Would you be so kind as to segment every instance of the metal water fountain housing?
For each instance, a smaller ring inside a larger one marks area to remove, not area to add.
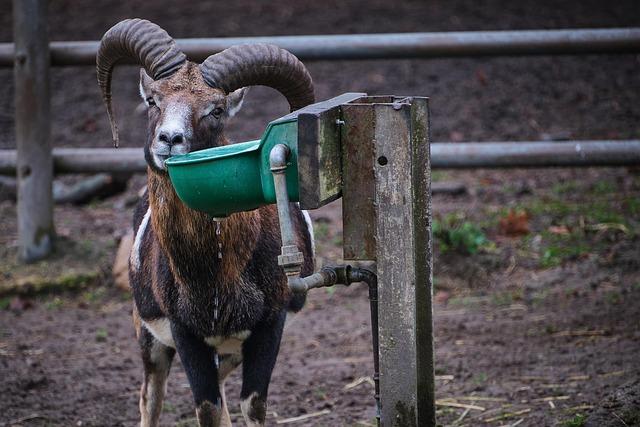
[[[360,98],[366,95],[361,93],[348,93],[323,102],[313,104],[270,122],[260,140],[256,140],[202,150],[170,158],[165,162],[173,185],[179,197],[185,204],[193,209],[205,212],[215,217],[225,217],[233,213],[252,210],[264,205],[276,203],[276,194],[269,159],[272,148],[278,144],[286,145],[289,150],[286,168],[286,185],[289,201],[301,202],[303,209],[314,209],[340,196],[340,175],[334,172],[339,166],[340,144],[339,107],[343,104]],[[308,190],[312,185],[315,191],[306,191],[301,195],[301,188]],[[322,144],[317,143],[319,139],[323,140]]]

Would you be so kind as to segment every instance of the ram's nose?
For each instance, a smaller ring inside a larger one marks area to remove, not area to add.
[[[184,134],[181,132],[175,132],[171,133],[167,132],[161,132],[158,137],[159,141],[160,141],[171,146],[179,144],[184,142],[185,140]]]

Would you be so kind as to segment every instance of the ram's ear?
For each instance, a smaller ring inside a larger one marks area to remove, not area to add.
[[[248,87],[244,87],[236,90],[230,93],[227,97],[227,111],[228,117],[232,117],[241,109],[243,102],[245,96],[248,90]]]
[[[142,67],[140,70],[140,79],[139,88],[140,94],[144,102],[149,106],[148,99],[152,97],[151,86],[154,80],[149,76]]]

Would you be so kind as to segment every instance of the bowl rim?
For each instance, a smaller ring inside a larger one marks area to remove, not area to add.
[[[171,157],[165,160],[165,163],[168,167],[189,164],[193,164],[231,157],[250,152],[256,151],[260,148],[262,140],[258,139],[222,146],[209,148]]]

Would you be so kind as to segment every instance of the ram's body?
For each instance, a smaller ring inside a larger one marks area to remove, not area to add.
[[[265,402],[252,402],[269,381],[276,358],[287,308],[296,311],[304,304],[304,296],[299,294],[292,296],[288,289],[285,274],[275,261],[280,250],[280,241],[276,210],[271,205],[252,212],[233,214],[219,225],[207,215],[190,210],[179,201],[166,177],[151,171],[149,175],[149,192],[144,195],[134,214],[135,239],[130,259],[130,282],[135,302],[134,313],[137,334],[143,353],[146,374],[141,395],[141,411],[145,420],[157,419],[170,363],[176,346],[171,326],[180,325],[202,339],[210,348],[210,353],[204,357],[218,362],[217,380],[221,397],[221,425],[229,424],[224,392],[224,378],[248,356],[241,395],[245,417],[254,419],[258,424],[261,418],[260,408]],[[303,212],[292,204],[296,226],[305,258],[302,276],[313,273],[311,240]],[[196,369],[195,376],[202,375],[201,369]],[[258,407],[258,413],[251,412],[253,407]],[[162,200],[162,207],[153,207]]]
[[[143,358],[144,378],[140,396],[141,426],[154,426],[158,424],[171,362],[177,350],[187,375],[195,401],[197,418],[201,426],[231,425],[224,395],[224,379],[238,364],[243,363],[242,410],[247,426],[264,426],[268,386],[278,352],[287,309],[298,311],[304,303],[304,296],[290,293],[284,271],[276,264],[281,244],[277,211],[274,206],[233,214],[221,221],[186,207],[175,193],[163,162],[170,156],[229,143],[224,135],[224,122],[241,107],[247,85],[266,84],[285,94],[292,108],[299,108],[313,101],[313,87],[306,69],[293,55],[274,46],[258,45],[233,48],[211,57],[200,65],[187,61],[164,30],[146,20],[123,20],[103,36],[98,56],[98,76],[117,143],[117,129],[113,120],[110,99],[111,73],[116,60],[125,57],[136,59],[142,64],[140,91],[149,109],[149,129],[144,151],[148,166],[148,189],[136,209],[134,220],[135,237],[130,259],[130,282],[134,298],[134,320]],[[313,253],[310,221],[296,204],[291,205],[298,246],[304,254],[303,276],[313,273]]]
[[[161,195],[146,193],[136,209],[134,220],[135,240],[130,259],[130,281],[137,312],[144,325],[167,345],[175,346],[169,336],[153,325],[163,324],[170,319],[178,320],[202,337],[228,337],[238,334],[244,335],[260,322],[270,321],[282,314],[283,309],[300,310],[305,296],[297,294],[292,295],[287,286],[286,276],[276,260],[280,252],[280,241],[277,213],[271,205],[254,211],[236,214],[218,223],[205,214],[193,211],[181,204],[169,184],[164,182]],[[302,211],[292,203],[296,227],[301,238],[300,246],[305,256],[302,276],[313,273],[311,241]],[[154,209],[154,205],[160,198],[165,200],[163,207]],[[150,176],[149,181],[162,181],[166,178]],[[219,225],[220,235],[216,233]]]

